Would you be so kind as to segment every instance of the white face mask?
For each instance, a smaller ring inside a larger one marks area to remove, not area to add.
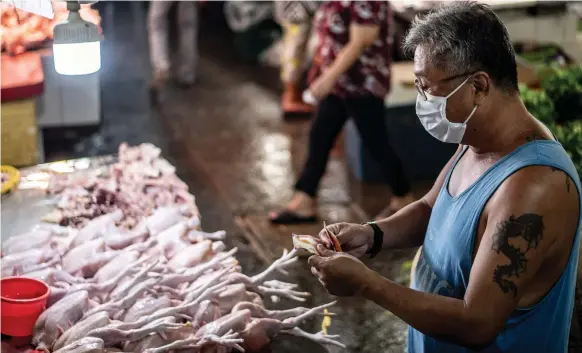
[[[449,121],[446,117],[446,107],[447,99],[459,90],[469,79],[469,77],[447,96],[445,97],[434,96],[424,92],[428,100],[424,100],[420,93],[417,98],[416,105],[416,111],[421,123],[428,133],[440,141],[447,143],[453,143],[458,144],[462,141],[468,122],[475,112],[478,106],[475,106],[467,119],[462,123],[454,123]]]

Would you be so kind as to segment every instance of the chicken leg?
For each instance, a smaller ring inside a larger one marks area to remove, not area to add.
[[[84,317],[87,317],[96,313],[103,311],[107,312],[112,316],[114,312],[118,312],[130,308],[138,300],[140,296],[150,288],[157,284],[161,279],[159,278],[150,278],[138,284],[129,292],[127,296],[118,300],[114,301],[109,301],[90,310],[86,313]]]
[[[104,341],[105,346],[113,346],[126,341],[130,342],[139,340],[153,333],[163,332],[175,330],[185,327],[185,324],[176,323],[174,317],[164,317],[138,329],[122,330],[111,325],[92,330],[86,336],[100,338]]]
[[[85,337],[70,344],[64,347],[53,352],[54,353],[104,353],[104,342],[102,339],[90,337]]]
[[[219,345],[227,348],[234,349],[244,352],[244,349],[240,346],[244,341],[240,338],[238,333],[234,333],[230,329],[226,334],[219,336],[213,334],[209,334],[203,337],[192,337],[182,340],[178,340],[166,345],[159,347],[146,349],[143,353],[163,353],[172,350],[187,350],[192,353],[197,352],[206,345],[211,344]]]
[[[111,323],[109,316],[104,312],[100,312],[77,323],[66,331],[55,343],[53,349],[58,350],[86,336],[87,333],[94,329],[102,327],[107,325]]]
[[[158,259],[152,263],[146,266],[140,271],[136,275],[136,276],[129,281],[122,284],[117,287],[111,292],[110,299],[113,300],[117,300],[121,299],[126,296],[131,289],[132,288],[139,283],[143,281],[147,278],[149,272],[158,264]]]
[[[77,322],[82,318],[83,314],[89,308],[89,297],[87,291],[80,291],[67,296],[42,313],[34,326],[32,342],[38,349],[50,350],[59,337],[63,334],[65,330]]]
[[[267,277],[274,271],[278,271],[288,276],[288,272],[284,268],[293,263],[297,261],[298,258],[296,256],[297,252],[296,248],[289,252],[285,249],[283,253],[282,257],[276,260],[264,271],[252,277],[253,283],[259,283],[264,282]]]
[[[289,332],[301,335],[295,328],[306,319],[318,314],[325,309],[335,304],[335,302],[333,302],[310,309],[303,313],[295,317],[285,319],[281,321],[276,319],[266,318],[254,319],[247,325],[242,333],[246,346],[252,351],[258,351],[270,342],[273,337],[283,332]],[[318,334],[310,336],[305,332],[303,337],[311,337],[318,340],[318,343],[325,342],[329,344],[328,340],[333,341],[334,336],[329,337]]]
[[[280,334],[286,334],[305,338],[321,345],[334,345],[341,348],[345,349],[346,345],[336,340],[340,339],[340,335],[328,335],[321,332],[314,334],[306,332],[301,329],[297,327],[291,329],[281,330]]]
[[[308,312],[311,309],[303,307],[298,307],[290,309],[284,310],[268,310],[262,306],[251,302],[240,302],[233,308],[232,312],[236,312],[244,309],[250,310],[252,318],[269,318],[281,321],[292,317],[296,317]],[[333,315],[328,313],[325,315]]]

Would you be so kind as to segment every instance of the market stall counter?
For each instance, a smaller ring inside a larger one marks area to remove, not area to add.
[[[299,306],[284,310],[266,310],[265,301],[276,304],[281,300],[303,302],[310,294],[299,289],[298,285],[274,279],[296,260],[296,250],[286,251],[261,273],[251,276],[244,275],[236,258],[237,248],[227,249],[223,241],[227,235],[223,231],[205,232],[200,229],[200,215],[193,196],[186,185],[176,176],[174,167],[160,156],[161,150],[150,143],[132,147],[122,143],[116,156],[51,163],[21,170],[20,186],[2,199],[2,279],[15,276],[40,280],[50,287],[46,308],[32,328],[29,348],[55,352],[164,352],[181,348],[197,350],[223,347],[229,350],[257,351],[267,346],[273,337],[284,334],[301,337],[325,345],[344,347],[337,336],[303,331],[299,326],[304,320],[325,314],[334,301],[311,309]],[[11,319],[2,314],[2,328]],[[42,223],[34,225],[40,217]]]
[[[2,73],[0,81],[2,88],[2,139],[3,163],[19,166],[27,166],[44,162],[43,137],[43,129],[47,127],[78,126],[96,125],[100,123],[101,111],[100,82],[98,73],[78,76],[68,76],[57,74],[52,53],[52,43],[54,26],[67,18],[66,2],[53,2],[54,15],[52,19],[18,9],[6,2],[0,4],[1,16],[0,21],[2,56]],[[101,20],[99,12],[84,4],[80,12],[84,19],[100,26]]]

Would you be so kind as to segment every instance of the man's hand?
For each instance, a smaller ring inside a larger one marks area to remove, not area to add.
[[[308,89],[316,100],[319,101],[323,99],[329,95],[333,89],[336,83],[336,79],[329,74],[323,73],[317,78],[312,82]]]
[[[329,244],[329,238],[327,235],[327,231],[336,236],[344,252],[358,258],[362,257],[372,246],[374,233],[372,227],[365,225],[346,223],[336,223],[328,226],[319,233],[318,238],[323,241],[325,245],[331,248],[333,244]]]
[[[372,271],[364,264],[356,258],[345,253],[340,253],[327,249],[321,245],[318,245],[318,250],[321,256],[315,255],[311,256],[308,261],[309,265],[312,266],[311,270],[313,274],[317,276],[322,284],[330,294],[338,296],[352,296],[361,294],[366,286],[367,274]]]

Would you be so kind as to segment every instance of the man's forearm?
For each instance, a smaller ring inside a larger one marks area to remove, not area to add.
[[[323,74],[328,75],[335,81],[351,67],[352,67],[359,58],[366,48],[365,44],[351,41],[339,52],[334,61],[329,67]]]
[[[374,302],[395,315],[417,330],[427,335],[461,345],[471,347],[479,346],[488,343],[490,334],[485,332],[482,325],[470,315],[463,300],[421,292],[397,284],[371,270],[366,275],[366,286],[361,296]]]
[[[421,199],[405,207],[393,215],[383,220],[377,222],[377,224],[384,233],[384,238],[383,247],[389,249],[411,248],[421,246],[423,243],[432,209],[426,202]]]

